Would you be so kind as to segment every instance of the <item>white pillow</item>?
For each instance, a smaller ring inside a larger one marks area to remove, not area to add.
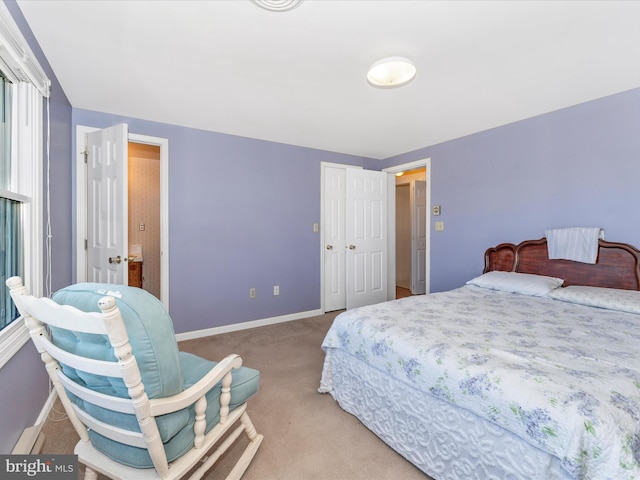
[[[498,271],[491,271],[475,278],[466,283],[484,288],[533,296],[544,296],[564,283],[564,280],[559,278],[532,274],[527,274],[514,272]]]
[[[640,291],[617,289],[600,287],[580,286],[570,286],[558,289],[549,293],[549,297],[557,300],[613,310],[626,312],[640,314]]]

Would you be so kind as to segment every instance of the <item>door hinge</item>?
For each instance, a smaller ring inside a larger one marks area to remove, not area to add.
[[[88,239],[84,239],[84,249],[87,250],[88,250]]]

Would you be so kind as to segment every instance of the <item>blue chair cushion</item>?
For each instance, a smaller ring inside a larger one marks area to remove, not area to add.
[[[153,466],[147,450],[121,444],[100,435],[93,431],[89,431],[90,438],[95,448],[116,461],[137,468],[152,468]],[[163,441],[166,455],[169,462],[173,461],[186,453],[192,448],[195,435],[193,431],[193,427],[195,420],[195,408],[192,406],[187,409],[163,417],[184,413],[188,417],[186,421],[173,437]],[[245,402],[258,391],[260,375],[258,371],[247,367],[241,367],[232,371],[230,410],[234,409]],[[213,362],[185,352],[180,352],[180,360],[185,379],[185,389],[198,381],[218,363]],[[222,385],[218,384],[206,394],[207,403],[205,432],[209,432],[219,421],[219,399]],[[130,429],[138,431],[137,423],[134,416],[133,421],[136,425],[130,425]],[[131,416],[110,412],[110,415]]]
[[[198,381],[217,364],[178,350],[172,321],[161,303],[153,295],[139,288],[109,284],[83,283],[63,288],[52,297],[59,304],[71,305],[83,311],[99,311],[98,301],[107,294],[113,296],[124,320],[132,349],[137,361],[148,398],[161,398],[178,394]],[[193,407],[156,418],[157,423],[168,461],[172,461],[189,451],[193,447],[195,411]],[[52,327],[52,336],[54,344],[68,351],[96,359],[112,361],[116,358],[105,335],[82,334]],[[146,450],[121,444],[90,431],[90,438],[95,448],[120,463],[139,468],[153,468],[152,462]],[[79,384],[105,394],[129,398],[127,389],[121,379],[89,374],[61,365],[64,373]],[[259,385],[259,371],[245,367],[233,371],[232,378],[230,409],[236,408],[257,392]],[[67,392],[71,401],[97,419],[127,430],[140,431],[135,415],[123,414],[95,406]],[[221,387],[219,384],[207,393],[206,432],[219,422],[219,399]]]

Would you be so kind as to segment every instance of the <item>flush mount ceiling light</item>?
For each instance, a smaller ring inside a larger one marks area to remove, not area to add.
[[[402,86],[410,82],[416,76],[416,68],[412,62],[408,59],[403,57],[389,57],[378,61],[371,66],[367,75],[367,80],[372,86],[380,88],[394,88]]]
[[[256,5],[267,10],[279,12],[291,10],[297,7],[303,0],[250,0]]]

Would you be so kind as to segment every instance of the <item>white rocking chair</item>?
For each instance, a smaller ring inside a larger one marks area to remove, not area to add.
[[[190,473],[192,479],[200,479],[244,431],[249,443],[227,478],[240,478],[248,467],[263,439],[256,431],[246,411],[246,400],[258,390],[259,372],[242,366],[242,359],[236,355],[229,355],[217,364],[178,350],[171,320],[159,301],[143,290],[131,287],[101,284],[78,284],[57,292],[53,299],[31,297],[18,276],[6,281],[12,297],[29,330],[68,416],[81,439],[74,449],[80,462],[85,465],[85,480],[97,479],[98,472],[111,478],[124,480],[179,479]]]

